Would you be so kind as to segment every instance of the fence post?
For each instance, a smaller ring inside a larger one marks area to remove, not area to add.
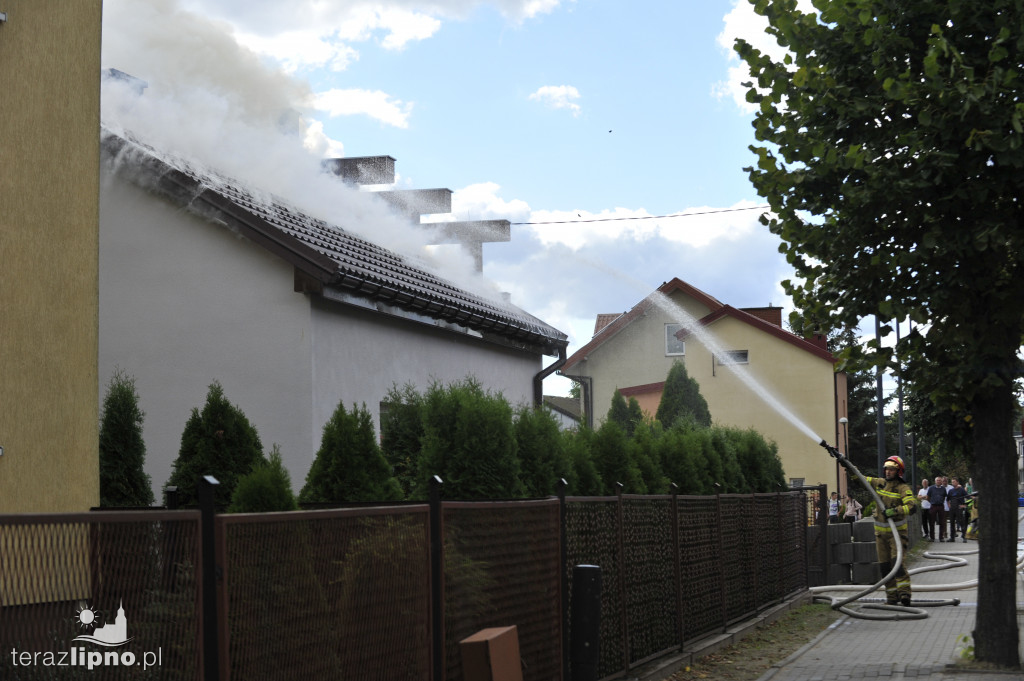
[[[198,493],[201,515],[202,581],[203,595],[202,632],[203,677],[205,681],[218,681],[219,677],[217,594],[215,531],[215,515],[214,492],[219,483],[214,477],[206,475],[199,478],[198,485]]]
[[[676,483],[670,483],[671,495],[671,510],[672,516],[671,521],[673,554],[672,559],[674,571],[674,588],[676,604],[676,616],[677,630],[680,648],[684,645],[685,637],[682,610],[682,598],[680,552],[678,503],[678,492],[679,488]]]
[[[777,527],[777,538],[776,545],[778,548],[778,561],[776,585],[776,591],[779,603],[784,602],[786,591],[784,578],[785,570],[785,548],[787,545],[786,521],[783,517],[783,509],[782,496],[781,492],[776,492],[776,516],[778,520]]]
[[[630,652],[628,619],[629,609],[627,599],[626,569],[624,529],[624,514],[623,495],[624,485],[620,482],[616,482],[617,509],[618,579],[618,586],[620,598],[621,616],[621,625],[623,664],[623,671],[628,671],[630,667]]]
[[[718,541],[718,563],[721,568],[719,571],[719,579],[721,600],[722,630],[727,629],[728,623],[728,606],[725,579],[725,572],[724,568],[725,562],[722,509],[721,498],[721,485],[715,481],[716,493],[717,535]]]
[[[574,588],[572,600],[573,622],[571,646],[572,670],[571,681],[596,681],[599,677],[600,654],[601,584],[601,567],[592,565],[578,565],[573,567],[573,580]]]
[[[568,570],[567,525],[567,508],[566,503],[567,481],[562,477],[556,485],[560,508],[560,520],[559,524],[560,540],[560,558],[559,567],[560,573],[561,607],[562,619],[561,623],[562,633],[561,639],[562,651],[562,681],[569,681],[570,669],[569,665],[570,653],[569,639],[570,631],[569,587]]]
[[[431,575],[431,616],[432,638],[432,672],[434,681],[444,681],[445,671],[444,602],[444,583],[443,534],[441,500],[442,479],[435,474],[431,479],[429,485],[430,545]]]

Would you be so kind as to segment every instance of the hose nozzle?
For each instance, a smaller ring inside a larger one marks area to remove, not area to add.
[[[818,444],[822,447],[833,457],[838,459],[842,458],[842,456],[836,447],[829,445],[824,439]]]

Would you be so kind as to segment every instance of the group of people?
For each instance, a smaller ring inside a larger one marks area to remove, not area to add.
[[[915,496],[912,486],[904,481],[905,467],[901,456],[890,456],[883,464],[882,477],[866,477],[867,481],[882,503],[875,508],[873,516],[877,551],[882,573],[892,577],[885,583],[886,601],[889,606],[910,606],[912,602],[910,575],[906,568],[906,554],[909,548],[908,519],[921,507],[925,536],[934,542],[935,526],[939,527],[940,541],[946,541],[946,522],[950,528],[948,541],[955,541],[957,528],[965,541],[968,499],[974,499],[973,482],[969,479],[966,486],[961,486],[956,477],[948,481],[940,475],[931,486],[923,479],[921,489]],[[830,522],[838,522],[840,505],[837,493],[832,493],[829,506]],[[848,495],[844,520],[851,515],[859,519],[860,505]],[[838,461],[852,472],[856,470],[846,457],[838,456]]]
[[[837,492],[832,492],[829,501],[829,523],[836,523],[840,522],[840,513],[842,513],[842,522],[852,523],[861,519],[863,506],[851,494],[847,494],[844,500],[840,501]]]
[[[939,475],[930,486],[927,479],[923,479],[917,494],[922,510],[922,532],[925,539],[935,541],[936,528],[938,528],[939,542],[955,542],[958,530],[962,541],[966,543],[967,521],[967,499],[974,492],[972,479],[968,479],[967,486],[961,485],[957,478],[948,479]]]

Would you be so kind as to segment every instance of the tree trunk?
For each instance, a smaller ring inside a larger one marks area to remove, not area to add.
[[[1012,437],[1013,410],[1015,402],[1011,385],[981,390],[972,403],[976,487],[980,492],[978,499],[980,536],[979,543],[978,606],[973,634],[976,660],[1019,670],[1021,664],[1018,651],[1019,636],[1016,612],[1016,593],[1015,572],[1017,532],[1017,475],[1016,454]]]

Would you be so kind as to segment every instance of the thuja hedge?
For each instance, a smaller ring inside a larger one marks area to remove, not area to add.
[[[622,418],[608,418],[600,427],[563,430],[549,409],[522,405],[514,407],[499,393],[486,390],[474,379],[468,378],[449,384],[433,383],[423,394],[412,386],[394,387],[387,396],[381,422],[381,442],[378,446],[371,417],[365,406],[347,409],[341,404],[325,427],[320,450],[307,476],[298,501],[319,504],[428,498],[430,479],[436,475],[444,481],[442,493],[446,499],[504,499],[542,497],[557,494],[559,480],[566,479],[570,495],[615,495],[619,483],[627,494],[665,494],[675,482],[680,493],[696,495],[779,491],[786,485],[776,445],[753,430],[702,424],[692,418],[679,418],[668,428],[655,419],[639,417],[635,405],[627,404]],[[280,453],[275,450],[269,460],[263,456],[258,434],[238,408],[228,402],[218,384],[212,384],[204,410],[194,410],[182,438],[182,446],[170,483],[178,485],[186,503],[195,503],[194,479],[199,470],[208,471],[215,461],[221,465],[213,472],[222,482],[218,504],[234,511],[285,510],[295,507]]]
[[[382,427],[382,451],[410,499],[426,499],[430,477],[437,475],[444,480],[443,496],[452,499],[486,499],[540,497],[556,494],[558,480],[565,478],[570,495],[613,495],[619,482],[627,494],[667,494],[673,482],[683,494],[713,494],[717,492],[765,492],[785,489],[785,478],[776,445],[753,430],[718,426],[705,427],[692,419],[678,419],[670,429],[652,419],[630,420],[631,432],[611,418],[596,429],[561,430],[553,414],[545,408],[512,407],[500,393],[486,391],[472,378],[445,385],[436,382],[423,395],[410,386],[392,389]]]

